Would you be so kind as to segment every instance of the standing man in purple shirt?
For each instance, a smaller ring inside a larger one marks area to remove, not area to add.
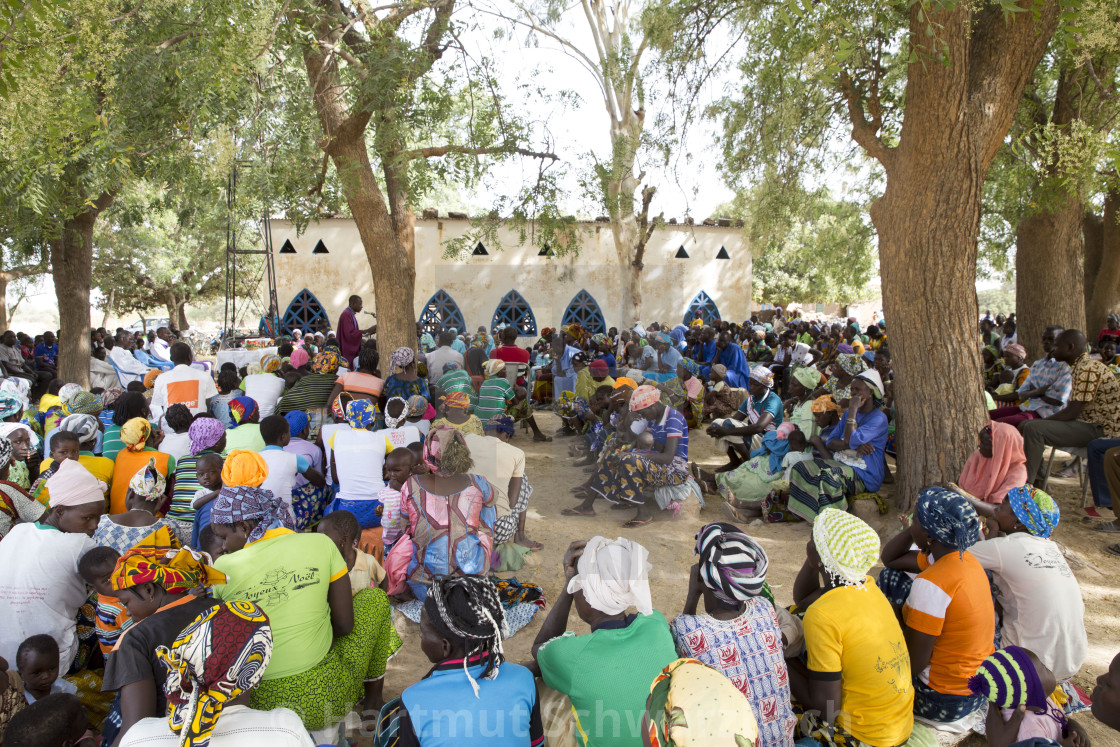
[[[353,294],[349,299],[348,308],[341,313],[337,328],[337,335],[342,355],[349,367],[353,368],[353,362],[360,350],[362,343],[362,336],[375,330],[376,324],[365,330],[361,329],[356,318],[356,314],[362,311],[363,305],[362,297]]]

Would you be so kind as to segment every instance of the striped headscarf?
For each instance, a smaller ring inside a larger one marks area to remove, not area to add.
[[[713,522],[703,527],[696,536],[695,552],[699,557],[699,571],[702,582],[720,601],[735,605],[761,593],[768,565],[768,558],[763,548],[734,525],[722,522]]]
[[[226,583],[226,576],[209,565],[209,556],[181,547],[167,526],[162,526],[142,540],[118,559],[109,581],[114,591],[121,591],[145,583],[155,583],[171,594],[184,593],[200,585],[207,586]]]
[[[137,417],[129,420],[122,426],[120,434],[121,439],[127,450],[131,452],[142,452],[146,446],[146,442],[151,432],[151,423],[145,418],[141,417]]]
[[[326,374],[333,374],[337,372],[340,365],[341,356],[332,350],[327,350],[324,345],[324,351],[317,354],[311,364],[311,369],[313,373]]]
[[[825,570],[836,583],[865,588],[866,574],[879,558],[880,542],[878,535],[867,523],[852,514],[832,508],[825,508],[818,515],[812,529],[812,539]]]
[[[128,484],[129,490],[150,502],[164,495],[166,491],[166,480],[156,467],[156,460],[152,456],[147,464],[133,475]]]
[[[1038,673],[1026,650],[1016,646],[1008,646],[994,652],[981,663],[975,675],[969,678],[968,687],[973,694],[981,696],[1000,708],[1016,708],[1023,706],[1046,709],[1048,694],[1044,690]]]
[[[20,397],[9,391],[4,391],[0,390],[0,419],[6,419],[22,412],[25,406],[25,401]]]
[[[352,429],[361,430],[365,430],[371,427],[376,420],[378,412],[375,401],[370,399],[353,399],[346,407],[346,419]]]
[[[242,486],[232,487],[226,486],[221,489],[218,496],[214,501],[211,513],[211,522],[220,525],[231,525],[237,522],[258,520],[258,523],[246,538],[246,545],[258,540],[270,529],[280,527],[295,530],[295,522],[291,510],[285,502],[270,491],[256,487]]]
[[[465,410],[471,408],[471,403],[469,395],[466,392],[458,391],[446,393],[443,398],[443,402],[446,407]]]
[[[207,747],[224,706],[249,691],[262,680],[273,651],[273,637],[268,618],[260,607],[249,601],[232,601],[217,604],[201,613],[178,634],[170,647],[158,646],[154,653],[169,671],[163,686],[168,698],[168,726],[179,738],[182,747]]]
[[[930,487],[920,491],[915,511],[915,518],[923,529],[940,543],[958,551],[962,557],[965,550],[981,539],[981,523],[978,515],[970,503],[960,493],[939,487]]]
[[[224,424],[216,418],[205,418],[201,417],[193,420],[188,430],[191,456],[197,456],[203,452],[212,448],[225,436],[226,428]]]
[[[78,414],[97,414],[103,409],[102,402],[99,396],[83,390],[72,395],[63,405],[63,413],[67,415]]]
[[[281,361],[279,356],[272,353],[270,353],[263,356],[260,361],[260,368],[263,373],[272,373],[280,369]]]
[[[13,443],[6,437],[0,435],[0,470],[3,470],[11,461],[13,454]]]
[[[95,415],[82,413],[69,415],[63,418],[58,425],[58,430],[75,434],[78,438],[80,444],[94,439],[99,429],[99,420]]]
[[[1049,538],[1059,522],[1060,514],[1058,506],[1049,494],[1031,485],[1026,485],[1008,490],[1007,497],[1015,517],[1028,529],[1030,534],[1044,538]]]
[[[249,397],[244,396],[235,398],[229,402],[229,407],[230,417],[234,424],[234,429],[242,424],[247,422],[257,414],[259,409],[256,401]]]

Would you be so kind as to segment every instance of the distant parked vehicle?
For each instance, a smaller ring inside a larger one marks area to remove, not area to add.
[[[146,334],[149,331],[155,331],[162,327],[170,327],[170,322],[169,318],[156,318],[137,321],[126,329],[131,332],[142,332]]]

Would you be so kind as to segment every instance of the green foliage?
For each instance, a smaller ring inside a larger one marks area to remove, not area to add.
[[[1015,290],[1014,283],[1004,283],[1000,287],[981,290],[977,291],[978,308],[983,313],[990,313],[994,317],[1000,314],[1007,315],[1016,311]]]
[[[758,302],[836,303],[847,304],[865,299],[871,295],[869,283],[876,270],[874,231],[865,218],[865,206],[858,203],[834,199],[826,190],[808,192],[798,189],[775,190],[762,186],[738,194],[734,204],[720,207],[721,214],[730,214],[744,220],[753,255],[753,298]]]

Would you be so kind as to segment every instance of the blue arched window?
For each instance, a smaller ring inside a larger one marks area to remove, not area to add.
[[[564,325],[576,323],[580,324],[584,330],[592,334],[601,334],[607,331],[605,320],[598,303],[586,290],[582,290],[573,297],[564,314],[562,321]]]
[[[297,293],[288,306],[281,323],[281,329],[284,334],[291,335],[294,330],[299,329],[305,331],[318,329],[323,325],[329,328],[330,324],[325,309],[314,295],[306,288]]]
[[[704,291],[700,291],[692,301],[689,306],[684,316],[683,323],[686,325],[690,324],[695,318],[700,318],[704,324],[709,324],[721,320],[720,313],[716,304]]]
[[[491,330],[503,325],[515,327],[518,331],[519,336],[537,336],[537,325],[531,307],[521,294],[515,290],[511,290],[503,298],[496,309],[491,324]]]
[[[425,305],[419,319],[420,324],[425,332],[433,332],[437,324],[445,328],[454,327],[461,333],[466,332],[466,324],[463,316],[457,304],[447,292],[441,289],[434,294]]]

